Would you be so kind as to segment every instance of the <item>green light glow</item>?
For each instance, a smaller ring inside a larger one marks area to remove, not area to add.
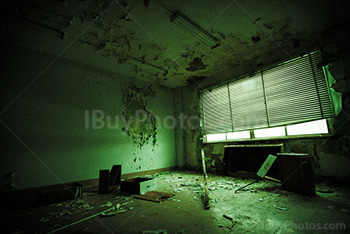
[[[325,134],[329,133],[326,119],[320,119],[322,120],[318,120],[304,123],[299,124],[289,125],[287,127],[287,134],[290,135],[301,135],[320,134]]]
[[[250,133],[249,131],[242,131],[240,132],[231,132],[227,133],[227,140],[240,139],[247,139],[251,138]]]
[[[226,134],[224,133],[220,134],[210,134],[206,135],[206,139],[208,142],[217,141],[222,141],[226,140]]]
[[[254,130],[254,134],[256,138],[267,137],[272,137],[285,136],[285,128],[283,127],[275,127],[273,128],[266,128],[262,129]]]
[[[258,129],[254,130],[254,138],[282,137],[295,136],[300,135],[300,136],[304,135],[323,134],[329,134],[327,119],[320,119],[322,120],[317,120],[304,123],[290,125],[270,128]],[[220,142],[226,141],[244,139],[252,139],[251,134],[250,136],[250,131],[241,131],[239,132],[232,132],[216,134],[210,134],[206,135],[206,142],[213,142],[222,141]],[[287,130],[287,135],[286,133]]]

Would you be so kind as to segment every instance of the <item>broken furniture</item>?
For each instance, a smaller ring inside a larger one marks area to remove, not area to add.
[[[136,194],[145,194],[146,192],[156,190],[157,188],[156,180],[150,178],[144,177],[138,177],[134,178],[121,181],[121,191]]]
[[[275,155],[278,153],[284,152],[283,144],[249,144],[245,145],[228,145],[224,146],[224,158],[223,160],[225,175],[234,174],[233,172],[240,171],[252,172],[256,173],[260,168],[266,159],[270,154]],[[274,164],[270,169],[267,175],[279,179],[279,171],[278,164]]]
[[[116,185],[120,185],[121,181],[121,165],[113,165],[113,166],[110,172],[110,181],[109,185],[111,186]]]
[[[308,195],[316,195],[313,175],[311,163],[309,154],[295,153],[277,153],[280,171],[281,176],[282,188],[286,190],[303,194]]]
[[[257,182],[266,177],[266,175],[269,170],[277,158],[276,156],[270,154],[266,159],[262,166],[260,168],[258,172],[257,171],[257,176],[261,177],[260,178],[260,179],[254,181],[242,187],[238,188],[235,192],[236,193],[241,190]],[[272,178],[268,177],[270,178],[268,179],[274,179]],[[275,178],[274,180],[276,180]]]
[[[257,173],[257,174],[260,178],[264,178],[267,173],[277,158],[276,156],[270,154],[266,159],[262,166],[260,168],[258,172]]]
[[[109,192],[121,183],[121,165],[113,165],[111,171],[107,170],[100,170],[99,175],[99,193],[107,193]]]

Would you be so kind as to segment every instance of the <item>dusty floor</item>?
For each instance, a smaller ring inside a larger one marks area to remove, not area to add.
[[[254,180],[244,179],[237,177],[228,177],[213,175],[209,175],[209,185],[211,201],[211,210],[204,210],[201,199],[203,176],[190,172],[173,172],[156,176],[158,187],[157,191],[176,193],[174,197],[162,203],[158,203],[136,199],[132,195],[122,194],[118,189],[108,194],[86,193],[82,199],[75,201],[70,201],[33,208],[11,209],[1,209],[1,219],[7,233],[46,233],[77,221],[118,205],[120,213],[113,216],[104,217],[100,215],[65,229],[57,233],[160,233],[182,233],[186,234],[195,233],[312,233],[350,233],[350,208],[350,189],[326,183],[317,183],[317,196],[313,197],[304,196],[279,189],[279,184],[269,181],[262,181],[252,185],[244,191],[233,192],[238,188]],[[233,217],[232,221],[222,215]]]

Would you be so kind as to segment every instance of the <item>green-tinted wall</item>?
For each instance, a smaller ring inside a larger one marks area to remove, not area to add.
[[[165,128],[161,123],[165,117],[174,115],[174,90],[155,85],[151,85],[156,97],[148,97],[149,108],[155,116],[160,119],[157,124],[157,144],[154,148],[150,143],[141,149],[135,148],[120,125],[117,129],[105,128],[94,130],[84,128],[86,109],[90,115],[90,128],[92,110],[102,110],[106,116],[111,116],[114,124],[114,117],[122,111],[121,85],[125,86],[134,85],[140,88],[148,84],[122,75],[111,73],[65,59],[60,59],[28,49],[10,44],[2,47],[1,70],[1,111],[16,98],[21,91],[25,90],[0,116],[0,136],[1,140],[0,149],[1,165],[0,163],[1,190],[29,188],[61,183],[98,178],[100,169],[110,169],[113,164],[122,164],[122,174],[175,166],[176,162],[175,143],[175,130],[171,128]],[[46,67],[53,61],[52,67]],[[35,80],[29,87],[25,89],[33,80]]]

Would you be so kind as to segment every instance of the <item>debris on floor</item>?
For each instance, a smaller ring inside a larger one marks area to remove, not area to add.
[[[288,208],[279,206],[274,207],[279,210],[286,211],[288,210]]]
[[[163,229],[159,229],[155,231],[143,231],[140,233],[145,234],[167,234],[167,230]]]
[[[159,203],[164,201],[175,196],[175,194],[169,193],[160,192],[156,191],[150,191],[142,195],[136,195],[135,198],[151,201]]]
[[[27,233],[49,233],[62,232],[73,233],[77,229],[82,230],[89,226],[89,233],[98,233],[98,228],[85,221],[94,217],[100,222],[107,223],[115,228],[130,217],[131,222],[126,222],[124,228],[120,233],[130,233],[125,229],[130,229],[132,233],[172,233],[176,234],[183,233],[280,233],[294,233],[298,231],[284,225],[286,220],[292,220],[296,223],[309,222],[338,222],[348,224],[350,207],[349,197],[350,193],[347,189],[330,183],[316,184],[317,194],[314,198],[282,190],[275,182],[262,180],[249,187],[247,191],[239,193],[233,193],[236,189],[254,181],[253,178],[228,177],[210,174],[208,181],[208,189],[210,189],[210,211],[204,210],[202,201],[204,194],[204,187],[201,183],[204,175],[191,172],[172,172],[164,175],[159,174],[154,178],[157,182],[158,190],[164,192],[156,198],[156,202],[145,202],[133,195],[117,190],[107,194],[89,193],[84,194],[84,199],[71,200],[40,207],[17,210],[0,211],[0,218],[8,224],[12,225],[9,233],[20,231]],[[161,226],[153,226],[153,221],[165,224]],[[194,218],[198,224],[198,228],[191,225]],[[159,201],[168,200],[170,201],[158,206]],[[176,222],[182,225],[176,227],[170,222]],[[6,217],[12,217],[10,221],[6,221]],[[178,232],[185,227],[186,231]],[[163,196],[169,193],[173,196]],[[321,191],[334,191],[325,193]],[[333,221],[328,219],[334,217]],[[178,188],[179,192],[174,193]]]
[[[103,212],[102,211],[101,216],[106,217],[111,216],[115,216],[117,214],[123,213],[127,211],[124,209],[114,209],[114,210],[106,212]]]
[[[116,195],[115,200],[123,199],[121,200],[126,200],[126,201],[130,199],[129,197],[125,196],[117,196]]]
[[[128,202],[121,204],[118,203],[118,204],[112,207],[112,210],[108,210],[107,212],[103,212],[102,211],[101,216],[106,217],[110,216],[114,216],[118,214],[123,213],[127,211],[127,209],[130,210],[134,209],[134,207],[123,208],[122,206],[124,206],[134,201],[129,201],[131,202]],[[108,206],[113,203],[109,203],[109,202],[104,205],[107,205],[108,203]]]
[[[87,202],[84,200],[76,200],[77,205],[78,204],[83,204]]]
[[[231,221],[234,219],[230,216],[226,214],[224,214],[223,217]]]
[[[233,217],[227,214],[224,214],[223,217],[229,220],[230,222],[231,220],[231,225],[227,227],[228,229],[232,230],[232,229],[237,223],[238,222],[234,221]],[[224,227],[223,225],[222,227]]]
[[[84,218],[77,221],[64,226],[60,227],[56,229],[55,230],[55,226],[54,225],[54,229],[46,233],[49,234],[55,233],[68,228],[83,222],[85,221],[93,218],[103,214],[104,213],[108,213],[108,212],[116,210],[116,207],[111,207],[113,208],[110,208],[106,210],[92,215]]]
[[[87,209],[91,208],[89,204],[83,204],[82,207],[83,208]]]
[[[43,216],[40,220],[40,222],[46,222],[50,221],[50,220],[44,217]]]
[[[108,201],[106,204],[100,205],[100,207],[110,207],[114,204]]]

